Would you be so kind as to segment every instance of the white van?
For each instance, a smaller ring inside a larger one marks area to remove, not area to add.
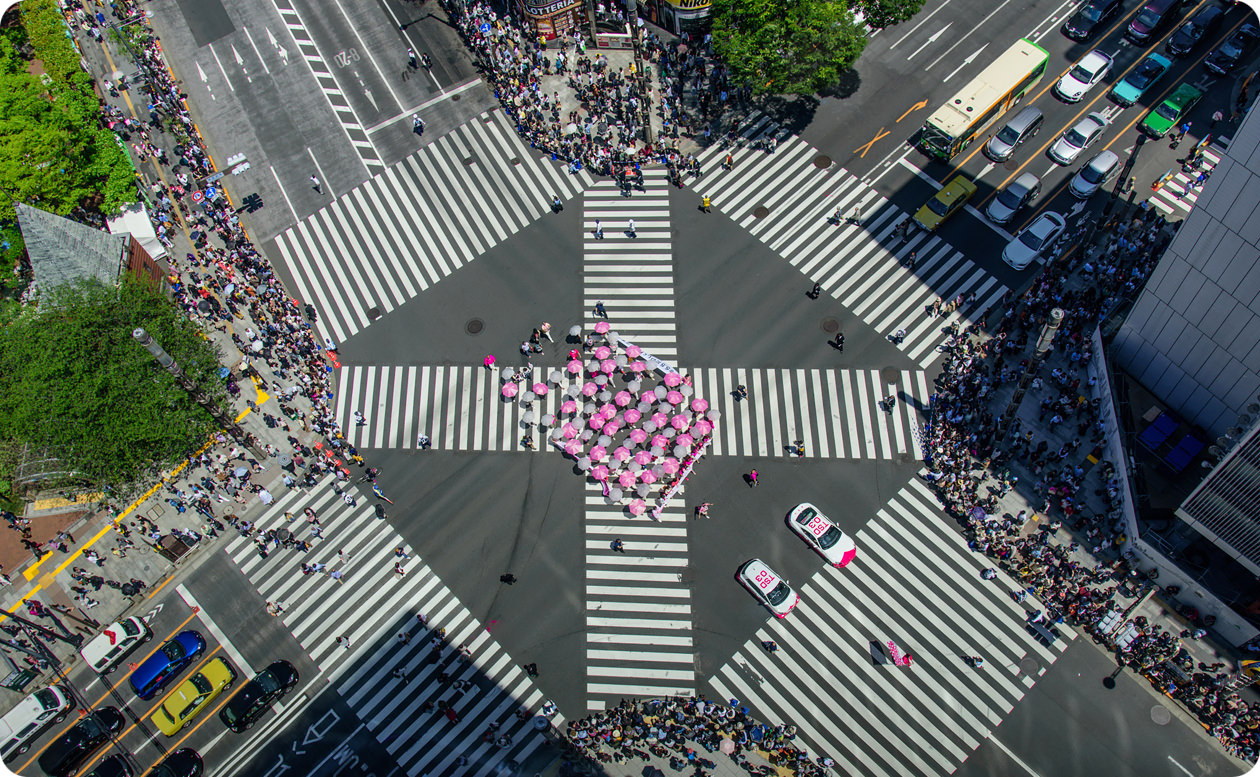
[[[152,639],[152,633],[144,620],[135,615],[120,622],[116,622],[105,627],[102,633],[86,643],[80,650],[80,654],[93,670],[101,674],[107,674],[126,658],[137,646]]]
[[[63,721],[75,705],[74,699],[60,686],[54,685],[29,695],[0,719],[0,758],[7,761],[13,756],[26,752],[37,735],[52,724]]]

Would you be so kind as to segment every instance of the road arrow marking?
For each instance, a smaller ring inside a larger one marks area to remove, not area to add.
[[[947,82],[962,69],[972,63],[987,46],[989,43],[985,43],[978,49],[964,60],[956,69],[943,78],[943,82]]]
[[[942,28],[928,38],[926,42],[918,49],[906,57],[907,61],[911,60],[929,46],[937,41],[946,31],[952,24],[952,20]]]

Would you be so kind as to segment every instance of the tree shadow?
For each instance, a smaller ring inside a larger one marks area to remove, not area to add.
[[[819,92],[819,96],[823,98],[829,97],[839,99],[844,99],[852,96],[858,91],[861,85],[861,75],[857,70],[851,68],[840,75],[836,83]]]

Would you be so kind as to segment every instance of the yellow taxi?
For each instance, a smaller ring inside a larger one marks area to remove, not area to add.
[[[915,213],[914,220],[919,227],[930,232],[935,230],[947,219],[963,208],[964,204],[977,192],[977,186],[962,175],[957,175],[952,179]]]
[[[213,702],[221,693],[232,685],[237,675],[231,664],[222,657],[216,657],[207,663],[195,674],[176,688],[150,717],[159,729],[166,736],[174,736],[183,728],[189,725],[194,717]]]

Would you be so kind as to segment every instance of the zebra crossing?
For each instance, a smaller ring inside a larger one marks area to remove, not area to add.
[[[490,777],[509,760],[521,763],[544,742],[528,715],[523,721],[515,713],[523,707],[536,713],[544,698],[533,682],[420,558],[396,555],[395,548],[410,549],[388,523],[377,519],[370,504],[348,506],[327,480],[309,492],[293,490],[279,498],[255,524],[260,531],[285,529],[306,538],[305,507],[314,509],[324,533],[309,552],[276,548],[263,558],[251,540],[239,535],[228,542],[226,552],[264,599],[284,605],[281,620],[332,684],[408,775],[437,777],[456,774]],[[492,723],[499,723],[498,735],[509,739],[503,744],[483,741],[482,735]],[[300,574],[301,563],[326,565],[326,573]],[[444,718],[439,701],[456,709],[458,720]],[[397,561],[406,572],[401,578],[393,569]],[[350,639],[348,648],[337,642],[342,635]],[[409,631],[415,637],[404,642],[400,633]],[[463,680],[471,684],[463,691],[455,686]],[[437,675],[444,672],[451,678],[445,683]],[[468,757],[466,766],[455,762],[462,756]]]
[[[859,459],[923,458],[920,431],[928,412],[931,388],[924,370],[885,371],[864,369],[682,368],[681,373],[691,376],[696,396],[705,398],[720,411],[708,455],[774,457],[786,456],[788,445],[802,440],[806,458]],[[562,398],[556,389],[530,405],[500,397],[501,378],[499,372],[472,365],[343,365],[339,372],[336,413],[349,443],[364,449],[413,449],[420,434],[427,436],[434,450],[469,451],[527,451],[519,442],[526,429],[526,413],[534,412],[540,440],[550,432],[544,416],[557,414]],[[534,380],[545,380],[552,387],[567,385],[569,378],[556,367],[536,367]],[[738,399],[734,393],[739,385],[746,387],[748,399]],[[539,445],[534,453],[556,452],[550,445]],[[888,396],[896,398],[891,408],[881,405]],[[356,419],[356,411],[365,417],[361,426]]]
[[[624,339],[637,345],[647,352],[671,363],[677,359],[672,246],[669,207],[669,184],[664,169],[643,170],[643,190],[625,198],[614,180],[604,181],[588,189],[584,195],[583,291],[588,331],[598,322],[593,311],[596,303],[602,302],[615,320],[614,330]],[[627,230],[630,220],[634,220],[635,236],[631,237]],[[602,239],[596,235],[596,221],[602,228]]]
[[[1165,216],[1186,215],[1195,205],[1199,196],[1202,192],[1202,187],[1193,186],[1199,171],[1190,174],[1178,169],[1171,180],[1166,183],[1149,197],[1149,202]],[[1203,150],[1204,163],[1200,168],[1209,174],[1219,162],[1224,152],[1222,148],[1212,145]]]
[[[1001,721],[1076,636],[1071,629],[1060,629],[1062,639],[1047,647],[1025,631],[1025,608],[1008,594],[1021,587],[1002,572],[995,581],[980,578],[986,559],[969,552],[960,536],[951,530],[928,488],[917,478],[898,493],[856,536],[857,560],[841,570],[824,565],[799,591],[801,603],[783,620],[771,618],[708,682],[720,698],[740,700],[768,722],[795,724],[809,754],[833,757],[837,774],[869,777],[951,774]],[[911,667],[886,664],[883,645],[891,640],[914,659]],[[977,654],[984,659],[984,668],[973,669],[961,659]],[[780,648],[772,654],[762,647],[762,640],[774,640]]]
[[[939,346],[948,338],[945,329],[956,322],[965,325],[969,316],[994,304],[1006,291],[1006,287],[938,236],[919,231],[903,241],[895,237],[894,229],[907,215],[851,173],[835,164],[797,136],[785,135],[765,116],[751,120],[742,136],[755,141],[767,136],[785,137],[773,154],[746,146],[732,150],[715,145],[699,156],[703,175],[697,185],[713,206],[750,232],[877,331],[889,336],[904,328],[906,333],[897,346],[924,370],[941,357]],[[958,309],[944,316],[929,315],[928,309],[938,298],[947,301],[964,298]],[[860,224],[846,221],[856,211],[861,212]],[[724,170],[727,153],[733,157],[733,167]]]
[[[573,175],[538,157],[522,143],[501,110],[494,109],[463,125],[347,193],[275,238],[274,250],[288,270],[301,301],[316,305],[320,314],[315,327],[338,343],[347,339],[547,213],[553,197],[570,198],[588,187],[593,180],[585,171]]]
[[[598,484],[587,483],[585,505],[587,685],[588,709],[599,710],[630,696],[655,697],[695,694],[695,681],[690,587],[683,574],[689,562],[687,517],[682,490],[655,522],[632,516],[622,507],[607,505]],[[614,539],[622,539],[622,551],[612,550]]]

